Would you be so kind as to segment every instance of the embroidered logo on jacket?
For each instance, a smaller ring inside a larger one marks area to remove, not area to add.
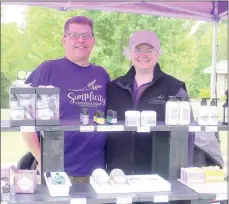
[[[164,96],[160,95],[160,96],[155,97],[149,100],[149,103],[152,104],[163,104],[167,101],[164,100]]]

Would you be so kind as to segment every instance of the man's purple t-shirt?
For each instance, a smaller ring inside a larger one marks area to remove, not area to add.
[[[87,67],[80,67],[66,58],[61,58],[61,59],[45,61],[33,71],[25,83],[32,83],[32,86],[36,87],[42,85],[52,85],[60,88],[60,120],[79,120],[82,107],[87,107],[89,112],[90,120],[92,122],[94,113],[97,110],[105,111],[106,103],[106,86],[110,81],[109,75],[107,73],[104,68],[91,64]],[[73,131],[66,131],[64,134],[64,167],[67,174],[71,176],[89,176],[95,168],[104,168],[104,149],[107,137],[107,133],[101,133],[95,132],[85,133]]]

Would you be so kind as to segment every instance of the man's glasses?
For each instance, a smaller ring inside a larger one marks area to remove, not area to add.
[[[74,33],[69,33],[65,35],[66,38],[67,35],[71,38],[69,39],[76,40],[80,39],[80,36],[82,36],[82,38],[86,40],[89,39],[93,38],[94,34],[92,33],[81,33],[83,34],[72,32]]]

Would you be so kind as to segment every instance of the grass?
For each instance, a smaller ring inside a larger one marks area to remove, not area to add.
[[[16,164],[19,160],[28,150],[20,134],[20,132],[1,132],[1,164],[8,163]],[[227,140],[228,136],[226,131],[224,132],[220,132],[221,147],[224,160],[225,164],[225,170],[227,173],[227,150],[228,152],[227,143],[228,145]],[[8,112],[5,110],[1,110],[1,119],[3,120],[7,120],[8,118]]]

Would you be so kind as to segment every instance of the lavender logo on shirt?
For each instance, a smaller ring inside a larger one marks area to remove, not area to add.
[[[68,93],[68,97],[70,100],[70,104],[74,104],[82,106],[88,106],[92,107],[105,106],[105,98],[101,95],[103,94],[96,93],[94,92],[99,92],[99,88],[100,89],[104,86],[98,85],[96,85],[96,80],[93,80],[87,84],[87,86],[81,89],[67,89],[71,92]]]
[[[158,96],[154,98],[150,99],[149,103],[152,104],[163,104],[167,101],[165,101],[163,96],[161,95],[159,96]]]

